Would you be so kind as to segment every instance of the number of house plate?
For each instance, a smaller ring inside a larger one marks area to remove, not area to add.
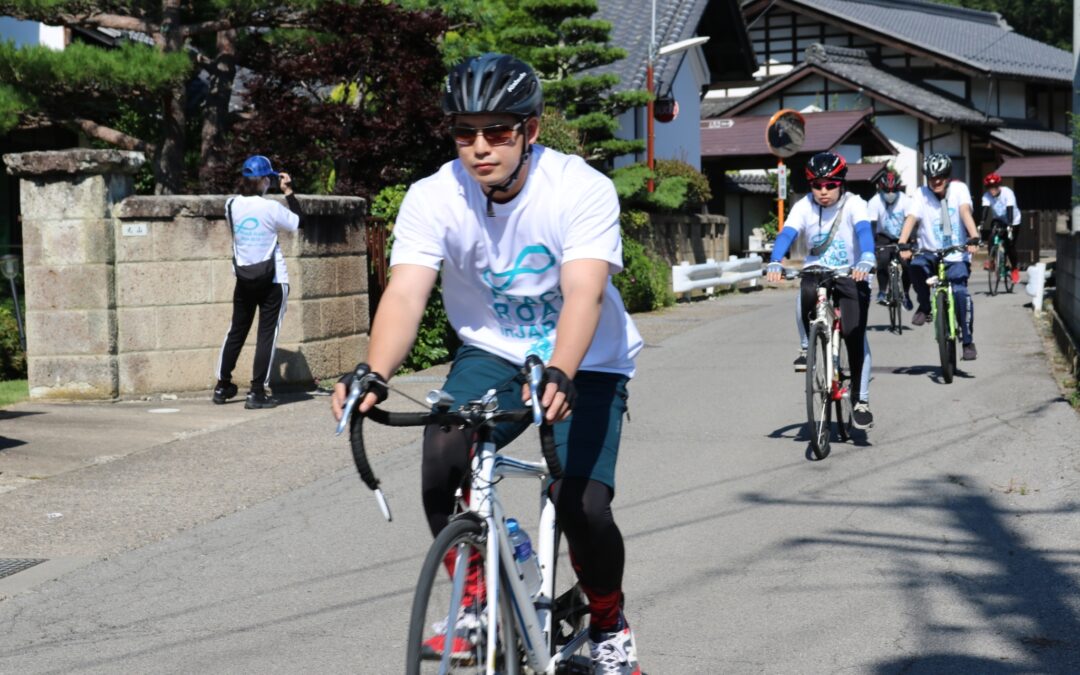
[[[148,233],[148,228],[146,223],[126,223],[122,225],[122,236],[146,236]]]

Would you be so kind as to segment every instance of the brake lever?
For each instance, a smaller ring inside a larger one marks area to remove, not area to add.
[[[354,377],[349,394],[343,406],[342,415],[340,420],[336,429],[336,435],[340,435],[349,427],[349,423],[351,416],[357,405],[363,393],[360,383],[360,377]]]
[[[526,359],[526,367],[528,370],[528,383],[530,390],[533,413],[533,422],[534,426],[541,426],[543,422],[544,413],[540,399],[540,390],[542,382],[544,366],[542,361],[535,353],[530,353]]]

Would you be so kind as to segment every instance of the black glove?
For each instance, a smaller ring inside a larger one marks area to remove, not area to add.
[[[384,401],[388,395],[388,386],[384,378],[378,373],[371,370],[368,364],[361,362],[356,367],[353,372],[347,373],[340,378],[338,382],[344,384],[347,391],[351,389],[353,382],[358,379],[361,389],[365,393],[375,393],[377,398],[377,403]]]
[[[567,406],[572,410],[576,402],[576,388],[573,381],[560,368],[549,366],[545,368],[540,388],[541,396],[546,390],[547,383],[552,383],[556,385],[558,391],[564,393]]]

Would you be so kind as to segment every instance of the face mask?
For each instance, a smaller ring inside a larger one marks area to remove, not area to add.
[[[881,193],[883,199],[887,204],[891,204],[895,203],[899,195],[898,192],[887,192]]]

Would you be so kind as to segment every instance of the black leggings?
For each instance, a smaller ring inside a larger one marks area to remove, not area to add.
[[[851,374],[851,401],[856,402],[864,399],[862,392],[863,381],[868,379],[863,372],[864,360],[866,353],[866,330],[870,297],[870,287],[868,282],[856,282],[851,278],[840,278],[835,280],[835,284],[841,317],[841,334],[847,349]],[[802,317],[804,327],[809,337],[809,323],[816,310],[818,276],[809,273],[803,276],[801,285]],[[809,348],[815,348],[812,343]]]
[[[583,585],[598,592],[609,592],[621,589],[625,552],[621,534],[614,520],[611,508],[613,490],[603,483],[585,478],[564,478],[553,483],[549,493],[555,505],[557,521],[567,539],[573,564]],[[466,432],[460,429],[444,430],[436,425],[425,427],[422,466],[422,501],[432,534],[437,535],[447,524],[454,510],[454,496],[458,488],[467,489],[470,472],[469,439]]]

